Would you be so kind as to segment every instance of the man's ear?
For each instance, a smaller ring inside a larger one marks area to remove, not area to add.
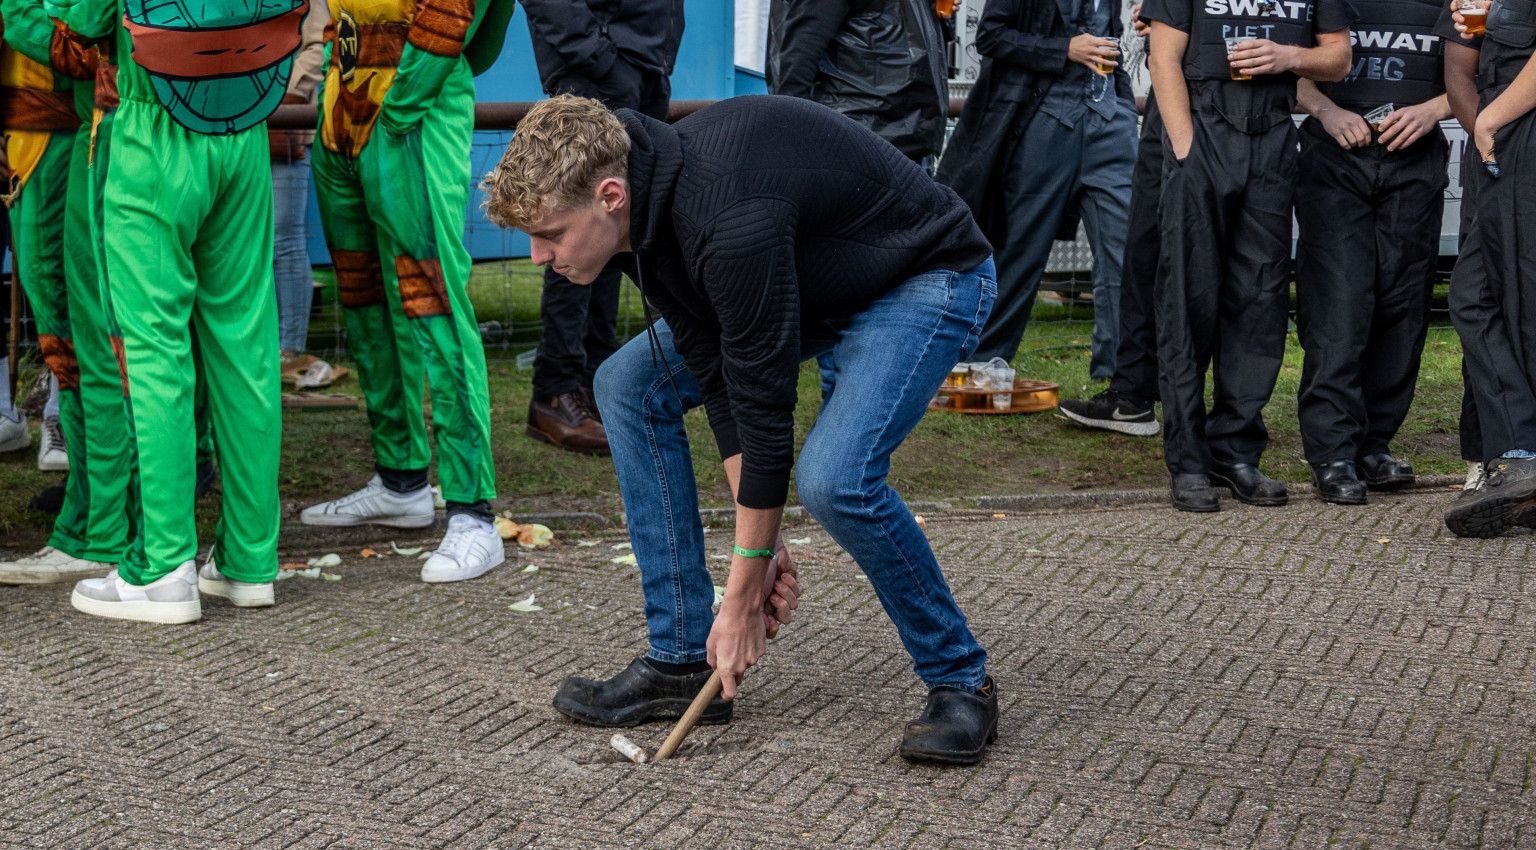
[[[627,182],[620,178],[610,177],[600,181],[596,191],[597,199],[605,212],[611,213],[624,208],[628,202],[628,191]]]

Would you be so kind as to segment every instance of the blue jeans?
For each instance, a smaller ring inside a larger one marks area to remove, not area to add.
[[[274,228],[274,273],[279,321],[280,350],[284,352],[302,352],[307,350],[307,335],[313,295],[313,278],[307,249],[306,214],[308,204],[311,166],[306,149],[304,158],[290,160],[274,158],[272,164]]]
[[[835,363],[834,390],[826,398],[795,464],[800,502],[864,570],[925,684],[977,689],[984,683],[986,655],[969,629],[922,530],[886,480],[892,453],[917,424],[954,363],[970,358],[996,296],[995,269],[990,259],[969,272],[935,271],[909,279],[862,311],[836,324],[839,338],[826,349],[801,352],[807,359],[829,350]],[[703,402],[700,388],[674,347],[671,331],[663,320],[654,326],[661,340],[661,359],[655,360],[646,334],[633,338],[597,370],[595,385],[629,523],[630,539],[640,567],[652,660],[675,663],[704,661],[712,621],[713,581],[707,568],[694,473],[683,415]]]

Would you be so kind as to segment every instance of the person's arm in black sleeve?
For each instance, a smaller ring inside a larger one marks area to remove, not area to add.
[[[1069,60],[1070,37],[1050,37],[1045,34],[1020,31],[1015,24],[1024,5],[1023,0],[988,0],[977,27],[976,46],[981,54],[994,60],[1016,65],[1037,73],[1060,76],[1066,72]]]
[[[793,458],[794,416],[800,361],[800,299],[794,259],[795,210],[785,202],[772,199],[749,199],[716,214],[699,269],[706,293],[720,322],[723,373],[742,453],[725,461],[728,475],[736,482],[736,548],[719,611],[707,643],[708,660],[721,675],[723,696],[733,698],[740,675],[762,655],[765,631],[761,613],[771,554],[778,536]]]
[[[849,7],[847,0],[787,0],[780,42],[779,73],[775,94],[810,99],[820,61],[827,54],[829,46],[848,17]]]
[[[578,0],[522,0],[534,39],[552,46],[561,58],[563,64],[589,78],[600,79],[606,76],[619,56],[617,49],[603,32],[600,24],[586,3]]]

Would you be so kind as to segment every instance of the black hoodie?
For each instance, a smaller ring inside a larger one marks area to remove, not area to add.
[[[617,111],[630,135],[631,242],[636,254],[622,262],[674,331],[676,346],[699,383],[722,457],[743,454],[737,502],[753,509],[784,505],[793,458],[793,420],[803,339],[831,339],[829,322],[853,316],[912,276],[935,270],[970,271],[992,253],[963,202],[887,143],[849,119],[819,104],[790,97],[757,96],[724,100],[670,126],[625,109]]]

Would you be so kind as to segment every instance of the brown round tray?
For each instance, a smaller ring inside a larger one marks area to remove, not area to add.
[[[963,414],[1009,414],[1034,413],[1057,408],[1059,399],[1059,388],[1057,384],[1046,381],[1023,379],[1015,379],[1012,406],[1005,411],[992,408],[990,397],[995,390],[966,387],[940,387],[939,394],[952,400],[950,406],[931,405],[928,409]]]

